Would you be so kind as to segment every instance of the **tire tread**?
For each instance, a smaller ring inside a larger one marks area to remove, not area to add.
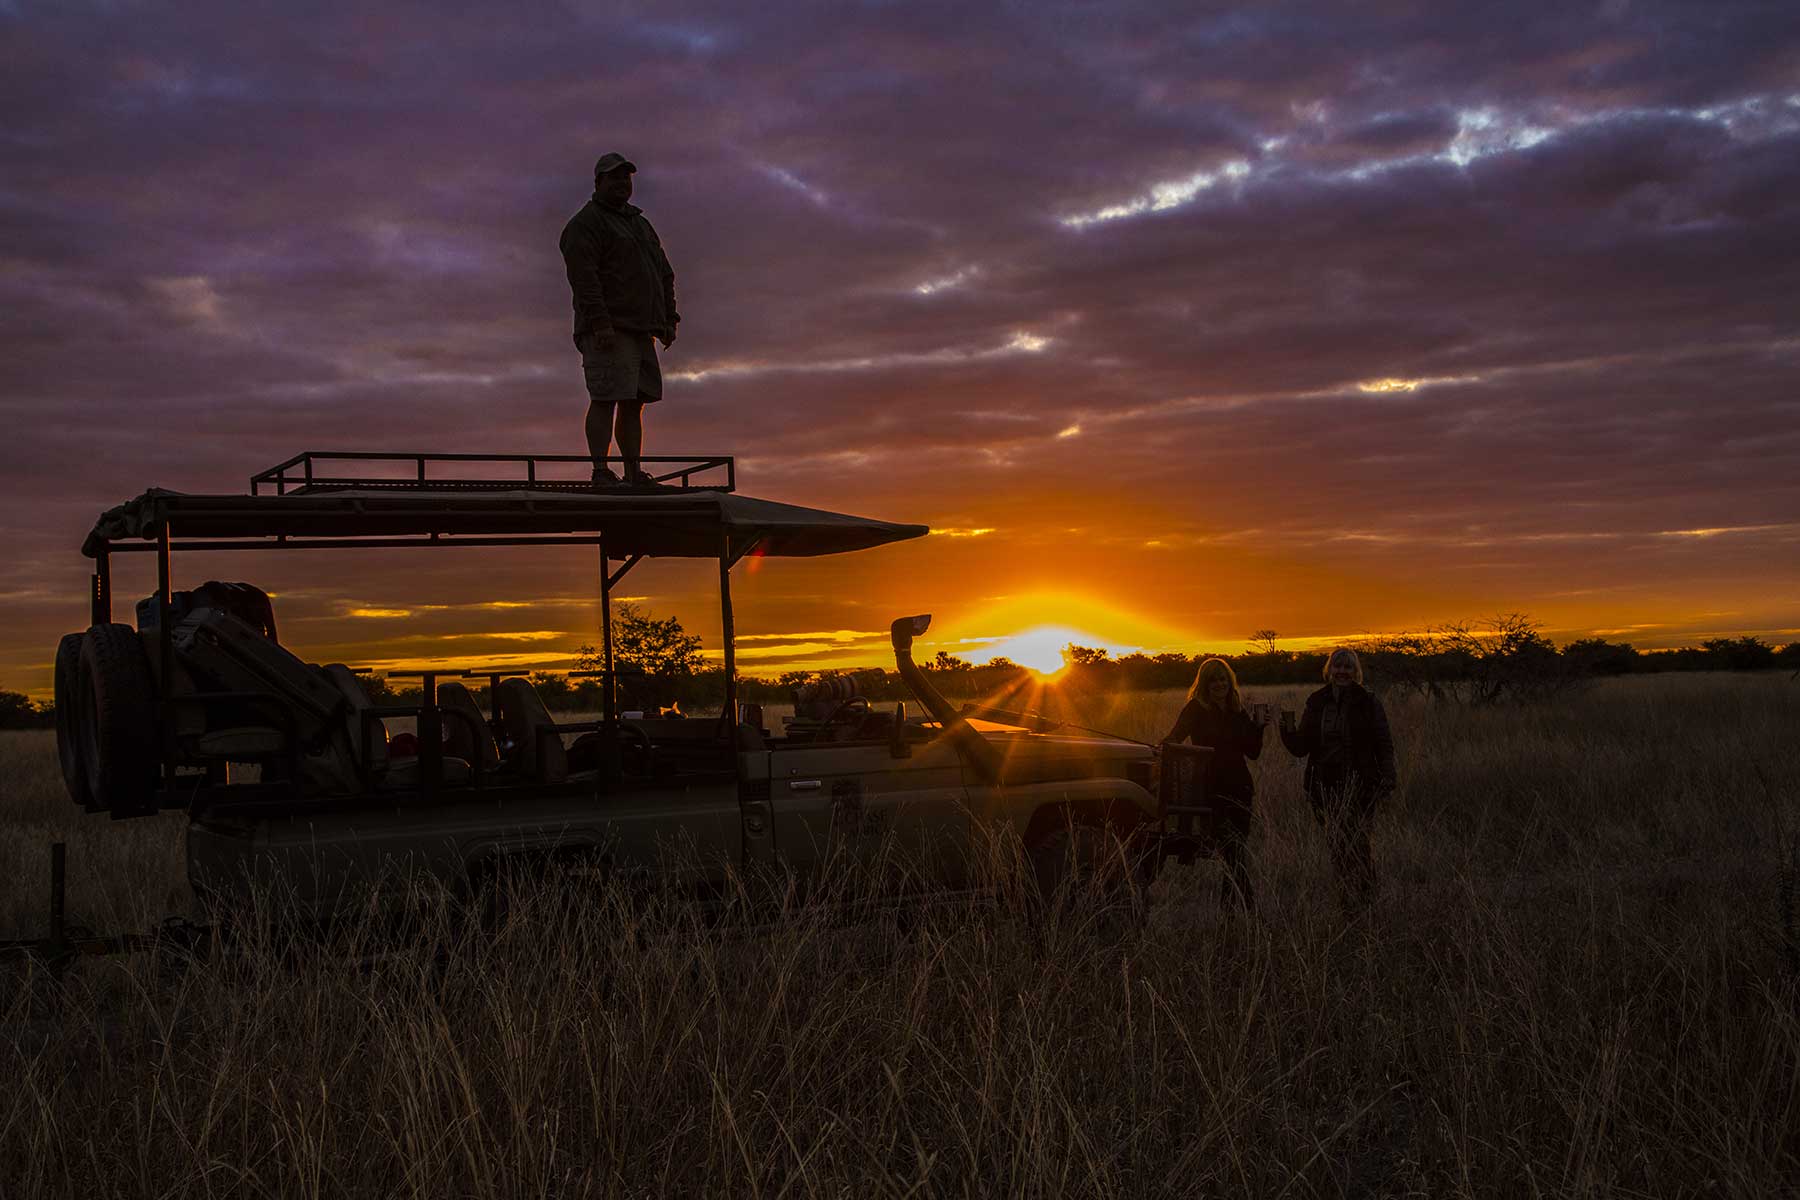
[[[89,703],[80,714],[84,764],[94,803],[118,818],[147,815],[158,810],[155,788],[158,763],[155,732],[155,691],[141,639],[128,625],[108,624],[92,626],[83,640],[80,664],[81,698]]]

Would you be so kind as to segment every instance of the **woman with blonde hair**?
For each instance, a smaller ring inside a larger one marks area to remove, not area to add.
[[[1389,722],[1381,702],[1363,686],[1363,670],[1354,650],[1342,646],[1329,654],[1324,669],[1325,685],[1309,696],[1296,727],[1284,712],[1281,733],[1282,742],[1293,755],[1306,758],[1304,789],[1315,815],[1325,829],[1334,869],[1348,900],[1360,907],[1372,900],[1376,885],[1369,828],[1378,803],[1393,791],[1396,776],[1394,750]]]
[[[1233,670],[1223,659],[1209,658],[1200,664],[1185,704],[1164,742],[1187,741],[1213,750],[1205,769],[1208,794],[1224,802],[1221,850],[1225,868],[1221,899],[1250,908],[1255,906],[1245,849],[1251,826],[1254,785],[1246,761],[1260,756],[1267,721],[1259,722],[1246,712]]]

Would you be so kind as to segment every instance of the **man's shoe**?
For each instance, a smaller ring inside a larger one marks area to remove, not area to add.
[[[618,486],[621,481],[618,475],[605,465],[595,465],[592,474],[592,484],[596,486]]]
[[[640,487],[660,486],[652,476],[640,468],[627,466],[625,481],[628,485]]]

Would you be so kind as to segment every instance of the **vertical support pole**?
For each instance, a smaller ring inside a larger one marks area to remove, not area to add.
[[[719,569],[725,684],[725,708],[722,715],[730,737],[735,739],[738,720],[737,687],[735,668],[735,625],[730,590],[730,574],[731,564],[729,531],[721,532],[719,556]]]
[[[157,686],[158,701],[155,722],[163,788],[172,794],[175,789],[175,760],[170,743],[168,715],[173,688],[172,585],[172,546],[170,526],[166,518],[158,524],[158,592],[157,599],[159,676]]]
[[[59,953],[63,945],[66,927],[66,844],[60,841],[51,844],[50,923],[49,941],[53,953]]]
[[[419,742],[420,790],[424,800],[429,801],[435,798],[441,787],[444,759],[442,720],[437,701],[437,672],[424,672],[421,677],[421,708],[417,723],[417,737]]]
[[[95,570],[92,576],[92,593],[90,597],[90,624],[106,624],[111,622],[110,548],[107,543],[101,542],[95,561]]]
[[[617,712],[612,621],[610,597],[611,587],[608,560],[605,548],[605,536],[602,532],[599,543],[600,599],[602,608],[601,621],[602,656],[602,717],[607,723],[613,721]]]
[[[600,744],[601,758],[595,781],[597,797],[617,787],[621,776],[620,736],[616,665],[611,606],[611,578],[604,529],[598,536],[600,584],[602,663],[602,724]]]

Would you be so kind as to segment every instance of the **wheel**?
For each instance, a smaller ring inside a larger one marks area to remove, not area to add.
[[[1148,881],[1145,856],[1126,843],[1107,826],[1089,823],[1062,823],[1046,831],[1027,846],[1027,860],[1031,873],[1028,892],[1042,914],[1065,913],[1082,906],[1096,906],[1109,910],[1121,909],[1141,914]]]
[[[1027,858],[1031,876],[1031,896],[1045,910],[1065,909],[1073,906],[1092,879],[1099,852],[1098,830],[1089,825],[1065,824],[1057,826],[1033,841],[1027,848]]]
[[[56,653],[54,675],[54,701],[58,758],[67,790],[72,801],[90,812],[102,811],[105,806],[96,802],[86,771],[83,750],[82,716],[85,711],[81,703],[79,679],[81,650],[85,633],[70,633],[61,639]]]
[[[94,625],[82,639],[77,676],[81,758],[94,804],[120,818],[157,812],[156,782],[159,764],[155,735],[155,692],[147,659],[138,636],[128,625]]]

